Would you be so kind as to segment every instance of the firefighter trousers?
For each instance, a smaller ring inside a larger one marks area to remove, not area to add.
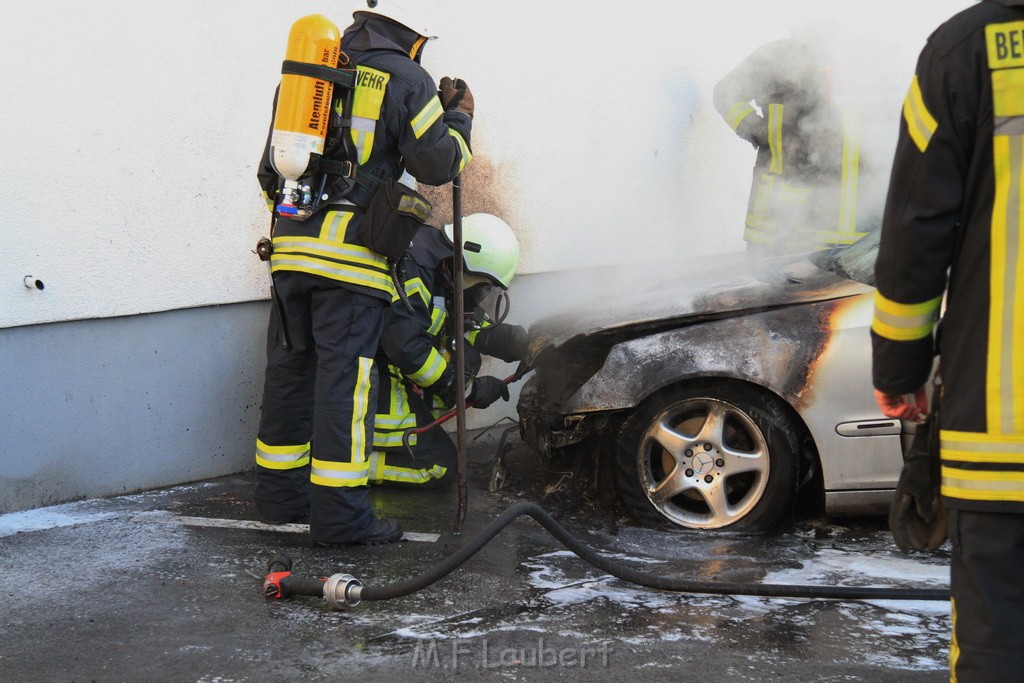
[[[273,276],[284,319],[279,321],[272,307],[268,332],[267,361],[260,424],[257,437],[255,502],[261,522],[282,523],[302,520],[308,512],[311,539],[315,542],[338,544],[354,542],[371,530],[375,517],[368,498],[368,458],[371,447],[377,380],[373,363],[383,324],[384,301],[343,287],[325,278],[299,272],[283,271]],[[290,348],[284,349],[282,331],[286,333]]]
[[[415,443],[410,439],[412,455],[403,449],[375,449],[371,455],[369,479],[372,484],[398,488],[427,489],[444,489],[449,487],[455,479],[454,472],[457,465],[457,447],[442,425],[438,425],[415,436]],[[407,395],[409,406],[416,417],[416,426],[426,426],[435,420],[422,394],[410,391]],[[379,397],[378,411],[386,414],[388,399],[383,393]]]
[[[952,542],[951,571],[951,585],[953,628],[950,650],[950,680],[964,683],[1024,680],[1024,581],[1021,574],[1024,563],[1024,514],[998,513],[952,510],[949,519],[949,535]]]

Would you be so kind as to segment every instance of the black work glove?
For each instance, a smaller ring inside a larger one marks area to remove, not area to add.
[[[439,83],[439,96],[444,111],[456,110],[461,111],[472,118],[474,113],[474,101],[473,96],[466,82],[461,79],[454,79],[444,76]]]
[[[500,398],[508,402],[510,395],[507,385],[501,380],[492,376],[481,376],[474,379],[472,384],[472,388],[467,398],[467,403],[477,408],[484,409],[488,407]]]
[[[895,543],[903,553],[909,553],[911,549],[933,551],[942,545],[947,537],[947,515],[940,497],[940,462],[938,444],[937,412],[933,409],[932,413],[918,426],[910,447],[905,454],[903,467],[896,489],[896,496],[891,506],[888,521]]]
[[[496,325],[487,326],[478,331],[473,345],[476,350],[485,355],[492,356],[507,362],[524,361],[528,352],[530,340],[526,329],[518,325],[501,323]]]

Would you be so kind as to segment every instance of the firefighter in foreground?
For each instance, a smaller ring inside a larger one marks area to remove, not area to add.
[[[389,543],[400,539],[402,531],[396,520],[376,518],[368,500],[369,463],[377,376],[374,365],[385,310],[396,293],[386,256],[369,248],[360,230],[364,210],[405,171],[421,182],[437,186],[453,180],[469,163],[473,99],[465,83],[444,78],[438,86],[419,63],[427,40],[433,37],[424,0],[368,0],[366,7],[353,12],[353,21],[341,37],[341,52],[358,69],[346,132],[352,137],[326,149],[324,166],[334,188],[345,161],[358,163],[354,186],[339,196],[332,196],[324,209],[310,218],[292,217],[282,208],[273,228],[271,266],[280,316],[272,313],[268,336],[267,366],[256,454],[255,501],[260,521],[277,524],[300,521],[308,514],[311,541],[320,545]],[[280,179],[268,145],[257,174],[270,202],[281,208]],[[332,128],[341,117],[342,97],[331,102]],[[415,200],[415,192],[400,195]]]
[[[450,435],[439,426],[407,437],[413,457],[406,451],[403,436],[407,430],[426,426],[455,406],[454,334],[465,334],[466,405],[483,410],[499,399],[508,400],[510,391],[502,380],[492,376],[478,376],[483,356],[493,356],[509,363],[524,360],[528,344],[528,333],[520,326],[491,320],[481,305],[494,289],[507,290],[519,263],[519,245],[509,225],[491,214],[473,214],[463,219],[464,307],[466,321],[453,320],[454,306],[452,224],[442,230],[426,225],[419,227],[405,262],[405,291],[412,310],[397,301],[387,310],[377,363],[380,387],[369,475],[371,483],[416,488],[445,488],[451,484],[458,453]]]
[[[744,240],[760,276],[772,280],[769,258],[782,264],[790,257],[837,246],[851,244],[866,234],[861,227],[870,217],[858,216],[858,184],[860,168],[860,113],[839,108],[833,101],[828,61],[817,39],[799,30],[796,35],[761,46],[721,79],[713,90],[713,105],[733,131],[757,150],[745,221]]]
[[[914,420],[929,408],[925,388],[937,352],[941,379],[941,498],[952,543],[951,584],[953,625],[950,654],[951,681],[1024,681],[1024,422],[1024,199],[1024,0],[983,0],[949,19],[932,34],[920,55],[904,108],[876,264],[877,297],[872,335],[875,395],[885,415]],[[911,497],[920,508],[928,504],[928,474],[904,468],[896,498]],[[945,298],[945,312],[936,335],[935,323]]]

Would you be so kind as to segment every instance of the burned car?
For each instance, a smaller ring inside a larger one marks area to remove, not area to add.
[[[610,471],[616,495],[627,513],[641,525],[674,528],[762,531],[789,519],[806,504],[824,515],[883,514],[888,508],[902,464],[903,445],[913,427],[883,416],[872,397],[870,331],[873,309],[872,269],[877,246],[877,232],[836,253],[823,253],[779,267],[776,278],[755,277],[748,261],[737,259],[732,269],[721,267],[666,280],[655,287],[546,316],[531,325],[530,365],[536,368],[519,394],[520,436],[542,455],[556,457],[569,451],[607,458],[598,466]]]

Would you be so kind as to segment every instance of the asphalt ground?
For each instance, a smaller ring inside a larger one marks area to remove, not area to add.
[[[266,599],[261,590],[270,556],[287,553],[295,575],[317,578],[348,572],[367,586],[384,587],[416,577],[465,545],[498,514],[520,500],[535,500],[574,535],[616,562],[651,573],[712,581],[941,588],[948,586],[948,545],[934,555],[903,556],[893,545],[883,519],[797,520],[781,533],[762,536],[658,531],[635,526],[593,484],[594,478],[575,465],[541,463],[514,437],[505,442],[508,483],[495,494],[488,490],[501,429],[470,434],[467,509],[462,529],[456,534],[457,489],[441,492],[374,488],[376,514],[397,517],[412,540],[381,547],[312,547],[302,525],[269,528],[254,521],[252,472],[126,496],[85,501],[0,516],[0,572],[4,586],[0,638],[0,679],[7,681],[147,681],[438,680],[573,680],[804,681],[946,681],[950,605],[943,601],[785,599],[658,592],[608,576],[567,550],[534,520],[520,517],[454,572],[412,595],[336,611],[321,598]]]

